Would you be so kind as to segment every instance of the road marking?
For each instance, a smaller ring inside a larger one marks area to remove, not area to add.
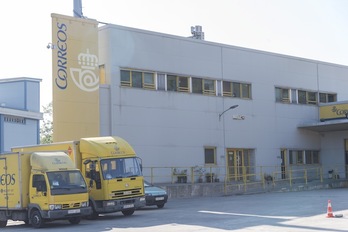
[[[279,216],[262,215],[250,214],[230,213],[224,212],[210,211],[199,211],[197,212],[204,213],[212,214],[225,215],[239,216],[250,217],[268,218],[275,219],[279,219],[290,220],[298,218],[298,217]]]

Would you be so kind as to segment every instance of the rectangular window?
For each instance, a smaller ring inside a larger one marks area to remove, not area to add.
[[[192,93],[198,93],[202,94],[203,92],[203,86],[202,82],[203,83],[201,78],[192,78]]]
[[[337,95],[335,94],[319,93],[319,102],[321,103],[336,102],[337,100]]]
[[[304,91],[298,90],[298,103],[301,104],[307,104],[307,100],[306,91]]]
[[[223,96],[228,96],[232,97],[232,82],[223,81]]]
[[[335,94],[327,94],[327,98],[328,100],[326,101],[331,102],[336,102],[337,100],[337,95]]]
[[[149,89],[155,89],[155,82],[154,73],[144,72],[143,75],[143,84],[144,88]]]
[[[163,90],[164,92],[165,88],[165,74],[159,73],[157,75],[157,86],[158,90]]]
[[[216,164],[216,148],[214,147],[206,147],[204,148],[205,156],[205,164],[207,165]]]
[[[151,72],[146,72],[127,70],[121,70],[121,86],[126,87],[142,88],[151,89],[155,89],[155,74]]]
[[[189,92],[189,77],[182,76],[168,75],[167,76],[167,90],[170,91],[187,92]]]
[[[234,81],[232,85],[233,87],[232,92],[233,90],[232,95],[234,97],[241,98],[241,90],[240,83],[236,83]]]
[[[100,79],[99,83],[102,84],[106,84],[106,78],[105,69],[105,65],[100,65],[99,68],[99,79]]]
[[[289,153],[289,163],[294,165],[299,164],[304,164],[303,155],[303,151],[301,150],[290,150]]]
[[[143,84],[142,86],[142,74],[141,72],[133,71],[131,73],[131,79],[132,77],[131,84],[132,82],[132,87],[138,88],[142,88]]]
[[[4,122],[19,124],[26,124],[26,119],[21,117],[6,115],[4,117]]]
[[[275,89],[276,97],[276,102],[290,103],[290,89],[276,87]]]
[[[183,92],[189,92],[190,88],[189,90],[189,77],[181,76],[176,77],[178,78],[178,91]]]
[[[177,88],[177,81],[176,76],[171,75],[167,75],[167,91],[177,91],[176,86]]]
[[[306,164],[319,164],[319,151],[311,150],[306,150],[305,152],[305,156]]]
[[[216,95],[215,80],[213,80],[203,79],[204,87],[204,89],[203,93],[209,95]]]
[[[307,92],[307,100],[308,98],[307,104],[309,104],[316,105],[317,103],[317,93],[315,92]]]
[[[250,84],[242,84],[242,98],[246,99],[250,99],[251,97],[251,88]]]
[[[129,87],[131,86],[131,82],[130,71],[128,70],[121,70],[121,86]]]

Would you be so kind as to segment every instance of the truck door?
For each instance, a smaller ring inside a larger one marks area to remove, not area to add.
[[[3,207],[8,208],[8,197],[7,195],[8,191],[6,181],[5,182],[3,186],[1,183],[0,187],[1,187],[0,191],[1,191],[0,203],[0,207]],[[1,169],[0,172],[0,176],[7,176],[7,171],[6,158],[0,158],[0,165]]]
[[[41,206],[41,208],[44,206],[48,206],[47,187],[47,184],[45,178],[45,176],[41,174],[34,174],[31,179],[30,196],[30,203],[33,204],[37,204]]]

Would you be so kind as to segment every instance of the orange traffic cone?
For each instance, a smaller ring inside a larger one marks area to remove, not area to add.
[[[328,200],[327,214],[327,218],[331,218],[334,217],[331,204],[331,200]]]

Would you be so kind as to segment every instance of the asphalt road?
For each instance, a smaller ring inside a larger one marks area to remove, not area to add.
[[[348,188],[344,189],[334,189],[297,192],[275,193],[268,193],[220,197],[210,197],[175,199],[170,199],[163,209],[158,209],[155,207],[149,207],[136,211],[133,216],[126,217],[119,213],[102,215],[97,221],[84,220],[78,225],[71,225],[66,221],[59,221],[48,223],[42,231],[93,231],[142,232],[155,232],[159,231],[172,232],[176,231],[199,232],[244,231],[250,232],[252,231],[263,232],[311,232],[315,231],[322,232],[348,232]],[[2,231],[25,231],[38,230],[19,222],[9,222],[7,227]],[[342,217],[327,218],[328,200],[331,200],[333,215]]]

